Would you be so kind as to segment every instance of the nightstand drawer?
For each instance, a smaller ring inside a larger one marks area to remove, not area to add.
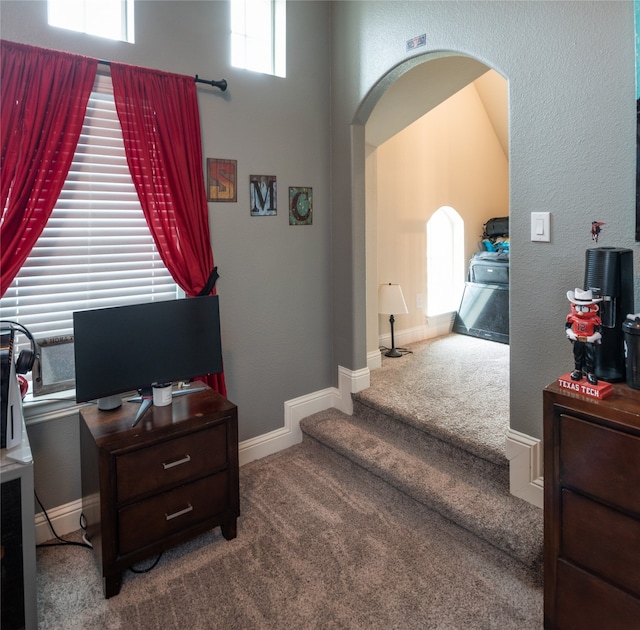
[[[227,463],[227,422],[210,428],[116,457],[117,501],[121,503],[152,492],[161,490],[174,484],[194,479],[215,471]]]
[[[560,476],[561,484],[584,492],[598,498],[607,503],[640,515],[640,494],[637,490],[640,486],[640,438],[591,423],[563,414],[561,418],[560,437]]]
[[[228,477],[227,470],[217,474],[174,489],[123,508],[118,511],[118,524],[120,533],[119,546],[119,556],[141,549],[176,533],[181,532],[224,511],[228,504]]]
[[[562,490],[562,523],[561,556],[602,577],[616,585],[640,597],[640,526],[637,520],[573,492],[566,490]]]

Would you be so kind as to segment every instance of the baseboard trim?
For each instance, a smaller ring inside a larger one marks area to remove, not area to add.
[[[382,363],[382,354],[380,350],[375,350],[367,353],[367,368],[371,371],[375,370],[381,367]]]
[[[338,391],[335,387],[327,389],[284,402],[284,426],[271,432],[244,441],[239,444],[239,462],[241,466],[299,443],[302,441],[302,433],[300,429],[300,420],[305,417],[331,407]]]
[[[539,508],[543,508],[543,496],[542,455],[541,440],[532,437],[510,428],[507,434],[506,447],[507,457],[509,461],[510,491],[513,495],[523,499]]]
[[[367,388],[370,382],[370,373],[368,368],[352,371],[339,365],[338,372],[338,388],[328,388],[284,402],[284,426],[271,432],[240,443],[239,448],[239,458],[241,466],[255,460],[277,452],[301,442],[302,434],[300,427],[300,420],[308,416],[330,408],[336,408],[350,415],[353,411],[351,394]]]
[[[300,421],[305,417],[330,408],[336,408],[350,415],[353,411],[351,395],[369,387],[370,379],[369,367],[353,371],[339,366],[338,371],[338,387],[328,388],[284,402],[284,426],[273,431],[239,443],[239,462],[240,466],[283,450],[301,442],[302,436]],[[63,536],[77,530],[79,526],[82,509],[82,499],[46,511],[58,536]],[[44,514],[40,512],[35,516],[36,534],[36,545],[50,540],[55,537],[51,532]]]
[[[48,516],[57,535],[63,536],[79,529],[82,510],[82,500],[79,499],[74,501],[54,508],[47,511]],[[44,513],[40,512],[35,515],[35,536],[36,544],[41,544],[47,541],[51,540],[56,537],[51,531]]]

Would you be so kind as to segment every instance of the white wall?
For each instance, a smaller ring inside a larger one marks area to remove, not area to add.
[[[329,128],[330,4],[325,2],[287,2],[287,79],[282,79],[234,69],[229,64],[229,6],[227,2],[148,0],[135,2],[136,44],[109,41],[46,26],[46,1],[2,1],[1,38],[9,40],[210,79],[228,79],[228,92],[202,86],[198,88],[204,156],[238,160],[238,203],[209,203],[213,253],[220,275],[217,286],[220,297],[224,361],[229,397],[239,408],[239,435],[241,442],[283,427],[285,401],[335,385],[338,371],[332,362],[331,341]],[[29,427],[35,449],[36,488],[48,508],[79,498],[79,457],[77,437],[77,414]],[[249,217],[249,174],[277,175],[279,213],[275,217]],[[313,187],[314,217],[312,226],[289,227],[287,206],[289,185]]]
[[[366,292],[371,283],[366,272],[365,150],[363,129],[374,106],[392,83],[415,65],[450,52],[471,56],[499,72],[509,83],[510,144],[509,148],[511,255],[511,356],[510,409],[512,429],[537,438],[542,436],[542,388],[572,367],[571,349],[564,336],[564,320],[568,311],[567,290],[583,285],[585,249],[592,247],[590,221],[605,221],[599,245],[632,248],[635,258],[635,300],[640,308],[640,250],[633,238],[635,207],[635,96],[633,3],[628,1],[597,2],[533,1],[524,2],[431,2],[377,1],[339,2],[334,4],[332,96],[332,196],[334,255],[334,350],[337,362],[354,370],[366,364]],[[530,242],[530,212],[551,211],[552,235],[550,244]],[[427,46],[407,52],[406,41],[425,33]]]

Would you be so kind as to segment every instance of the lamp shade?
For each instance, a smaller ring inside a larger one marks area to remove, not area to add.
[[[388,314],[392,315],[399,314],[407,314],[408,310],[405,302],[401,288],[399,284],[393,284],[389,283],[380,285],[378,293],[378,312],[381,314]]]

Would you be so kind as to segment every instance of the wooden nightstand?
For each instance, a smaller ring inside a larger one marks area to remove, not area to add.
[[[83,510],[87,528],[86,533],[93,546],[102,572],[104,592],[106,599],[119,593],[123,570],[135,563],[219,525],[226,540],[236,537],[236,520],[239,515],[239,489],[237,415],[237,407],[211,389],[175,397],[170,407],[151,407],[135,427],[131,427],[139,405],[127,402],[114,411],[100,411],[94,406],[82,409],[80,422]]]

